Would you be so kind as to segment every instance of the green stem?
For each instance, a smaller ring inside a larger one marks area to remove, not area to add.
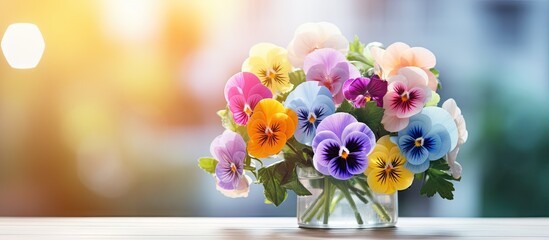
[[[327,175],[324,179],[324,192],[326,193],[326,197],[324,203],[324,215],[323,224],[328,224],[328,221],[330,213],[330,207],[332,195],[331,193],[332,189],[331,188],[331,184],[330,180],[328,176]]]
[[[303,156],[302,153],[301,153],[288,141],[287,140],[286,144],[295,154],[299,156],[299,157],[303,162],[304,163],[308,162],[307,161]]]
[[[382,205],[377,202],[373,196],[373,194],[367,184],[364,180],[360,178],[356,178],[356,181],[361,187],[364,191],[365,195],[370,201],[372,205],[372,207],[376,212],[380,218],[382,220],[386,222],[390,222],[391,218],[387,212],[387,211]]]
[[[340,190],[349,203],[355,215],[356,220],[359,225],[361,225],[363,224],[363,220],[362,219],[355,203],[348,189],[349,185],[346,181],[345,184],[341,184],[344,186],[338,186]]]
[[[341,194],[340,193],[337,197],[332,203],[330,207],[330,214],[332,214],[335,208],[343,198],[344,196]]]
[[[319,195],[319,197],[310,205],[312,206],[308,208],[303,215],[304,217],[304,222],[308,223],[320,209],[320,208],[323,204],[325,200],[325,196],[324,192]]]
[[[364,198],[362,193],[364,192],[351,186],[350,188],[351,190],[359,199],[360,200],[365,204],[368,204],[369,201],[365,198]]]

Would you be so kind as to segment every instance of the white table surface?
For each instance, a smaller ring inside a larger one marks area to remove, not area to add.
[[[521,239],[530,238],[549,239],[549,218],[400,218],[396,227],[384,229],[345,229],[323,230],[302,229],[297,227],[296,218],[186,218],[144,217],[111,217],[67,218],[21,218],[1,217],[0,222],[0,239],[297,239],[416,239],[485,238],[498,239],[508,238]]]

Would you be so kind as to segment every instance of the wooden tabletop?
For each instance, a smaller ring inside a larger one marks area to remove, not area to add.
[[[351,229],[321,230],[301,229],[297,227],[295,218],[154,218],[147,217],[109,218],[13,218],[5,217],[0,219],[0,239],[274,239],[287,238],[299,240],[304,239],[433,239],[460,238],[481,238],[492,237],[496,239],[507,238],[530,238],[549,239],[549,218],[400,218],[397,227],[385,229]]]

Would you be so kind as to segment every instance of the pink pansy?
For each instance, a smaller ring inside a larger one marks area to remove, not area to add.
[[[370,50],[376,63],[376,72],[384,79],[386,79],[397,74],[399,69],[406,67],[418,67],[424,71],[428,78],[428,85],[431,90],[436,91],[438,83],[438,81],[435,76],[430,70],[432,68],[436,66],[436,58],[432,52],[427,49],[420,47],[411,47],[404,43],[398,42],[391,45],[385,50],[378,47],[373,47]]]
[[[289,44],[287,48],[288,50],[288,58],[294,67],[302,67],[306,56],[317,49],[328,48],[336,49],[343,54],[346,55],[349,47],[349,42],[342,34],[338,27],[331,23],[323,22],[317,23],[306,23],[298,27],[295,32],[294,37]]]
[[[410,117],[420,112],[431,96],[431,91],[427,85],[428,81],[428,77],[422,69],[415,67],[403,67],[393,76],[388,78],[388,91],[383,100],[384,115],[382,119],[382,122],[386,130],[392,132],[396,132],[403,129],[408,125]]]
[[[253,110],[259,101],[265,98],[272,98],[272,92],[260,82],[259,78],[253,74],[248,72],[240,72],[231,77],[226,84],[224,92],[226,100],[233,115],[233,118],[236,123],[240,125],[246,125],[249,118],[253,112]]]
[[[359,71],[354,65],[347,61],[346,57],[340,52],[334,49],[328,48],[324,48],[315,51],[306,56],[303,66],[303,69],[306,74],[306,81],[317,81],[321,84],[329,89],[331,93],[335,104],[337,105],[341,104],[344,99],[344,95],[342,91],[343,84],[349,79],[354,79],[361,76]]]

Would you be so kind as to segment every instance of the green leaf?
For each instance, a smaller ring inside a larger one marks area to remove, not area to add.
[[[283,188],[281,183],[283,176],[278,175],[276,170],[277,166],[280,162],[271,165],[267,167],[260,168],[258,172],[258,181],[263,184],[264,188],[264,194],[267,200],[271,202],[276,206],[278,206],[284,201],[287,196],[287,192],[285,188]]]
[[[440,100],[440,95],[434,91],[432,91],[431,99],[424,105],[427,106],[437,106]]]
[[[350,61],[357,61],[365,64],[371,67],[372,66],[368,64],[368,60],[366,58],[362,53],[354,52],[349,52],[347,56],[347,59]]]
[[[431,68],[430,70],[432,74],[433,72],[433,74],[437,79],[439,76],[439,71],[435,68]]]
[[[350,42],[349,47],[349,52],[354,52],[362,54],[364,50],[365,45],[361,43],[358,36],[356,34],[352,42]]]
[[[198,166],[205,171],[209,173],[214,174],[215,173],[215,169],[218,163],[219,162],[215,159],[210,157],[203,157],[198,159]]]
[[[294,85],[294,87],[295,87],[300,84],[306,81],[306,76],[303,70],[300,69],[293,72],[290,72],[289,75],[290,83]]]
[[[223,127],[228,130],[235,131],[236,131],[237,126],[233,119],[232,114],[229,109],[227,105],[226,108],[217,112],[217,115],[221,118],[222,124]]]
[[[237,133],[242,136],[246,143],[249,139],[246,126],[242,126],[235,123],[233,117],[233,116],[228,107],[227,105],[226,108],[217,112],[217,115],[220,116],[222,122],[222,126],[226,129]]]
[[[354,108],[350,102],[346,100],[343,100],[343,101],[340,106],[336,109],[336,112],[351,112]]]
[[[452,182],[449,181],[455,180],[451,175],[446,172],[450,168],[445,159],[440,159],[435,161],[431,161],[429,169],[425,172],[426,176],[426,179],[420,191],[421,194],[430,197],[434,196],[437,193],[444,199],[452,200],[454,196],[453,192],[455,189]]]
[[[380,137],[388,134],[381,123],[382,118],[384,113],[384,108],[378,107],[376,101],[371,101],[366,103],[365,107],[357,109],[352,110],[350,113],[356,117],[358,121],[364,123],[373,131],[376,136],[376,139],[379,139]]]
[[[298,177],[295,169],[292,169],[286,176],[283,180],[282,183],[282,187],[293,191],[299,196],[307,196],[312,195],[310,191],[302,185],[302,184],[298,179]]]

